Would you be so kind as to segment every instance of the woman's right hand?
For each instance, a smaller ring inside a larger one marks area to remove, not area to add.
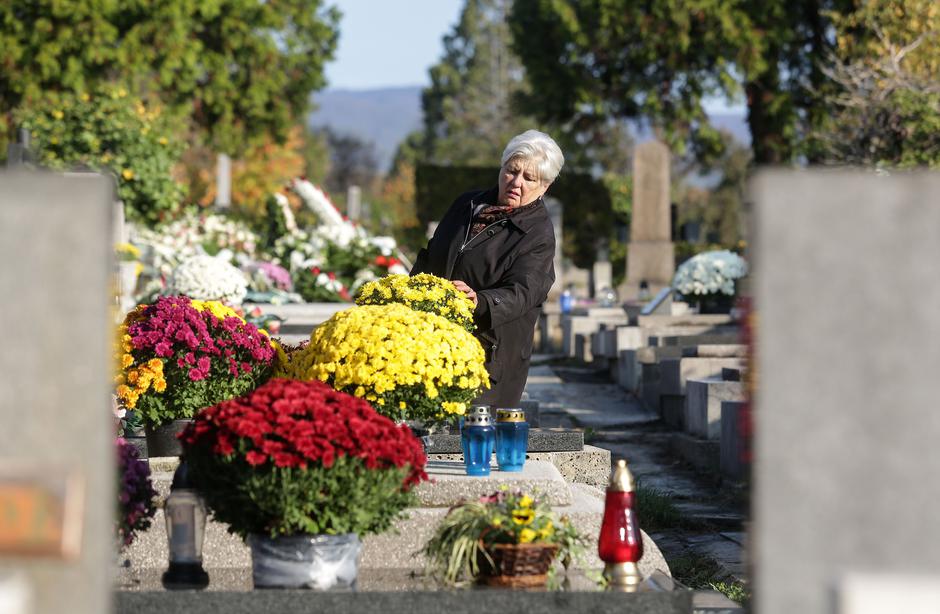
[[[478,301],[477,296],[475,291],[471,288],[464,282],[460,280],[454,280],[452,282],[457,289],[465,294],[473,303],[476,308],[476,306]]]

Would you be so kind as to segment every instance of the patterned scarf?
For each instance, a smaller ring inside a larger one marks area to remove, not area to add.
[[[481,232],[484,228],[491,224],[518,214],[522,212],[536,208],[540,203],[542,199],[538,199],[526,205],[518,207],[514,207],[506,205],[486,205],[476,216],[472,224],[469,238],[471,239]]]

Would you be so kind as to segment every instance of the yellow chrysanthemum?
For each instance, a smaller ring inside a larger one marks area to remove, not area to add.
[[[392,303],[400,303],[413,309],[443,316],[468,330],[473,330],[473,303],[448,280],[424,273],[411,277],[404,275],[391,275],[365,284],[356,299],[357,305],[380,305]]]
[[[533,500],[529,495],[524,495],[519,501],[519,506],[523,508],[529,508],[533,505]]]
[[[479,343],[467,330],[440,316],[417,312],[396,302],[386,305],[368,305],[339,312],[312,332],[310,345],[292,355],[290,362],[279,367],[277,376],[306,380],[318,379],[388,409],[386,414],[397,418],[408,417],[437,419],[465,412],[467,403],[477,395],[481,387],[490,385],[484,365],[485,355]]]

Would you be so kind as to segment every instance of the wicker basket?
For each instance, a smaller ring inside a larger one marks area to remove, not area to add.
[[[493,565],[484,559],[480,566],[481,572],[480,579],[485,585],[516,588],[535,587],[544,586],[547,580],[547,573],[558,551],[558,546],[554,544],[526,543],[528,544],[496,544],[489,547],[487,551],[493,560]]]

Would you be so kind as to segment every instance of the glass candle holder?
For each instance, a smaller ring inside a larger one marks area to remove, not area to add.
[[[495,442],[495,429],[487,406],[477,406],[472,409],[465,419],[461,434],[461,441],[464,457],[466,473],[472,476],[488,476],[490,472],[490,462]]]
[[[525,463],[528,444],[529,426],[525,419],[525,415],[522,409],[497,409],[496,438],[496,456],[500,471],[511,472],[522,472]]]

